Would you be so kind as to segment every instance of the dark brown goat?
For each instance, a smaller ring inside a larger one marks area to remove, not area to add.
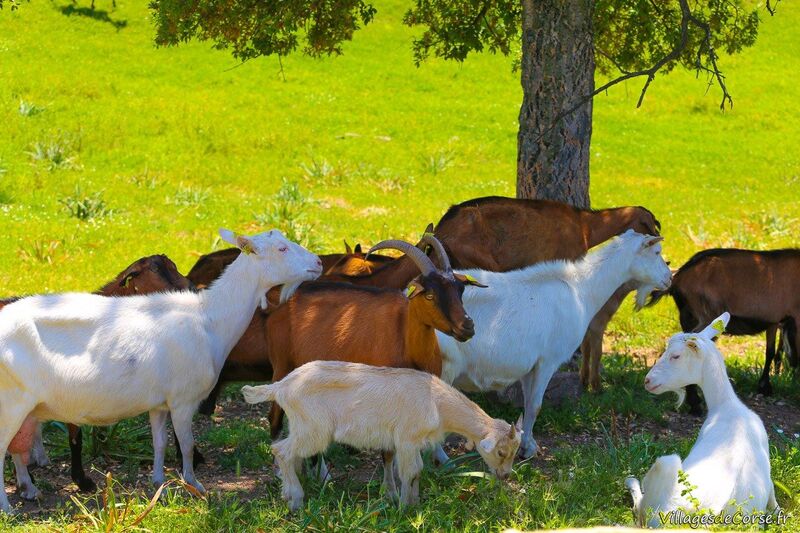
[[[175,290],[191,290],[195,287],[188,279],[181,275],[176,266],[166,255],[154,255],[137,260],[96,292],[105,296],[125,296]],[[79,425],[67,424],[71,459],[71,477],[81,491],[90,492],[96,490],[96,484],[85,473],[82,463],[82,431]],[[0,299],[0,309],[18,298]]]
[[[461,301],[465,285],[478,283],[453,273],[440,244],[430,237],[424,237],[436,249],[442,269],[438,270],[424,252],[404,241],[385,241],[375,246],[373,250],[392,247],[401,250],[422,274],[412,280],[404,292],[396,289],[352,285],[348,283],[312,282],[301,285],[289,300],[269,314],[266,323],[266,336],[269,358],[273,368],[273,380],[278,381],[294,369],[313,360],[340,360],[379,366],[414,368],[437,375],[441,375],[442,359],[435,333],[436,329],[464,342],[474,335],[474,326]],[[280,432],[282,411],[277,404],[273,404],[270,420],[273,438]]]
[[[788,249],[769,251],[760,251],[733,249],[711,249],[697,253],[675,273],[671,287],[667,290],[653,293],[648,305],[652,305],[668,294],[672,296],[678,309],[681,328],[686,332],[696,331],[726,310],[732,315],[726,333],[733,335],[751,335],[767,331],[767,345],[764,369],[758,383],[758,392],[768,395],[773,392],[769,377],[770,369],[775,353],[775,337],[779,326],[783,330],[792,366],[797,366],[800,353],[798,342],[798,327],[800,323],[800,249]],[[693,414],[700,414],[700,400],[695,387],[687,388],[687,401]]]

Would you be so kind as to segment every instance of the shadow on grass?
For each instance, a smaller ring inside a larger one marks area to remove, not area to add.
[[[63,15],[68,16],[77,16],[90,18],[102,22],[108,23],[115,27],[118,31],[126,27],[128,23],[127,20],[115,20],[110,17],[108,12],[104,10],[97,10],[93,8],[85,7],[77,7],[71,4],[60,7],[60,10]]]

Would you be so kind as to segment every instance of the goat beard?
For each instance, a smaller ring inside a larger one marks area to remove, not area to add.
[[[303,281],[298,281],[291,283],[282,285],[279,297],[279,303],[282,304],[286,302],[295,292]]]
[[[643,285],[636,288],[635,303],[635,310],[638,311],[642,309],[645,306],[647,298],[650,294],[656,287],[652,285]]]
[[[677,395],[676,410],[679,409],[684,402],[686,395],[686,390],[685,388],[681,388],[674,391]]]

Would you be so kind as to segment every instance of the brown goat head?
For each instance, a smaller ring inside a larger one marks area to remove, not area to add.
[[[625,230],[632,229],[638,233],[656,236],[660,236],[661,225],[652,212],[645,208],[640,206],[623,207],[626,217],[629,221]]]
[[[470,339],[475,333],[473,321],[466,311],[463,306],[462,299],[464,288],[467,284],[483,286],[460,275],[449,278],[438,272],[433,272],[416,278],[407,286],[406,295],[410,299],[409,308],[409,313],[418,316],[422,322],[462,342]]]
[[[380,242],[372,248],[369,253],[377,249],[394,248],[405,252],[419,267],[422,273],[407,285],[405,294],[410,300],[409,313],[415,315],[424,323],[462,342],[471,338],[474,334],[474,323],[464,308],[462,300],[464,288],[467,284],[484,287],[472,278],[453,273],[449,260],[441,244],[432,234],[426,234],[421,241],[431,246],[441,267],[437,268],[424,252],[410,243],[394,240]]]
[[[122,296],[136,294],[143,294],[162,291],[181,290],[195,290],[194,284],[180,273],[173,261],[165,255],[154,255],[139,259],[128,267],[113,280],[101,288],[98,292],[104,295]]]

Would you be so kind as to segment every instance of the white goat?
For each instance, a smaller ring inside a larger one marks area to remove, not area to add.
[[[708,416],[700,430],[697,440],[683,464],[677,455],[659,457],[643,479],[643,492],[636,478],[630,477],[625,482],[634,500],[634,514],[640,526],[658,527],[663,525],[660,513],[691,511],[701,509],[715,514],[736,512],[739,505],[744,513],[774,511],[777,507],[770,471],[768,437],[761,419],[740,401],[729,382],[723,357],[712,340],[722,333],[730,318],[726,312],[700,333],[678,333],[669,340],[666,350],[646,376],[645,387],[650,393],[659,394],[669,391],[677,392],[681,402],[688,384],[697,384],[702,389],[708,408]],[[687,490],[689,484],[695,487],[691,492],[692,500],[681,492]],[[685,471],[685,481],[679,480],[679,471]]]
[[[442,379],[463,390],[500,390],[521,379],[525,403],[521,452],[525,458],[536,453],[537,445],[532,435],[532,428],[541,407],[543,395],[554,372],[571,357],[580,344],[592,319],[619,287],[630,281],[638,283],[637,305],[641,306],[651,289],[668,287],[671,280],[670,270],[661,257],[661,237],[646,236],[629,230],[602,247],[593,249],[579,261],[556,261],[541,263],[515,271],[501,273],[478,270],[464,270],[464,274],[488,286],[489,290],[477,290],[467,287],[463,296],[463,302],[474,322],[476,334],[469,342],[459,343],[444,335],[436,334],[443,356]],[[447,456],[439,449],[436,455],[445,461]]]
[[[241,388],[247,403],[275,401],[283,408],[288,419],[290,431],[287,438],[273,443],[272,450],[283,480],[282,494],[292,512],[303,506],[303,492],[297,474],[302,459],[323,452],[333,440],[359,448],[393,450],[401,482],[401,504],[413,504],[419,501],[419,475],[423,466],[420,450],[442,440],[446,433],[459,433],[477,445],[477,449],[493,473],[501,480],[508,476],[520,442],[520,435],[516,428],[504,421],[491,418],[479,407],[459,392],[431,374],[411,369],[381,367],[337,361],[313,361],[301,366],[275,384]],[[385,476],[387,491],[391,494],[395,484],[390,461]]]
[[[31,447],[19,444],[15,434],[32,435],[36,420],[56,420],[78,424],[105,425],[149,411],[154,446],[153,482],[159,486],[164,480],[164,453],[167,440],[166,421],[169,414],[183,453],[183,479],[203,493],[203,486],[195,479],[192,464],[193,440],[191,422],[197,407],[214,386],[228,353],[244,332],[263,294],[272,286],[317,278],[322,271],[319,258],[275,231],[246,238],[221,229],[221,237],[244,251],[209,289],[200,293],[178,292],[114,298],[88,294],[34,295],[11,304],[0,310],[0,471],[10,443],[22,497],[31,499],[38,495],[19,452]],[[0,477],[0,508],[9,513],[10,506]]]

